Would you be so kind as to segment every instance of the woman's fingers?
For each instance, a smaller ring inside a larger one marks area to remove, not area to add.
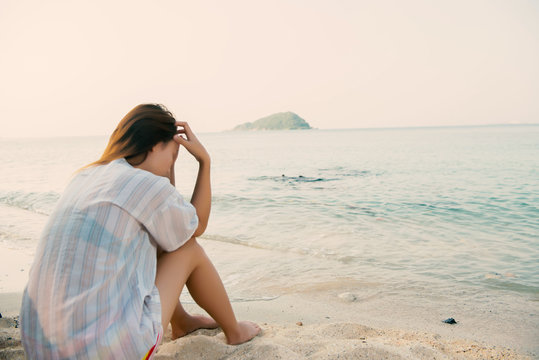
[[[188,140],[183,136],[181,134],[177,134],[172,138],[180,145],[184,145],[183,141],[184,142]]]
[[[175,126],[184,128],[185,130],[189,130],[190,132],[190,128],[188,123],[184,121],[177,121],[175,124]]]
[[[194,135],[188,123],[184,121],[176,121],[175,125],[178,126],[183,127],[183,129],[182,129],[187,136],[188,139],[194,136]]]
[[[177,143],[185,147],[197,160],[201,161],[205,161],[209,160],[209,155],[204,147],[197,138],[192,131],[190,127],[187,122],[181,121],[176,121],[175,125],[179,127],[174,138]]]

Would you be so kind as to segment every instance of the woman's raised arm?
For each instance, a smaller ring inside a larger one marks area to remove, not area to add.
[[[206,229],[211,209],[211,202],[210,157],[207,151],[194,134],[186,122],[175,122],[179,128],[178,133],[174,138],[176,142],[187,149],[195,158],[199,163],[199,169],[196,182],[191,199],[191,202],[196,209],[199,222],[198,227],[194,234],[195,237],[202,235]],[[182,136],[183,133],[186,137]]]

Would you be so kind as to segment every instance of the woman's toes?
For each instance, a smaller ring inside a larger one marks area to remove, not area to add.
[[[175,324],[172,328],[172,339],[176,339],[184,336],[190,333],[199,329],[213,329],[219,327],[217,323],[213,318],[201,315],[189,315],[189,317],[182,319],[181,324]]]
[[[238,333],[227,336],[228,344],[232,345],[236,345],[244,343],[254,338],[261,332],[261,328],[255,323],[248,321],[242,321],[238,323]]]

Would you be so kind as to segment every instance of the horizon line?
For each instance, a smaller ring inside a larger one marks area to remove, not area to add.
[[[337,130],[341,131],[350,130],[381,130],[430,129],[453,128],[466,128],[489,127],[507,127],[530,126],[539,126],[539,123],[501,123],[495,124],[483,124],[461,125],[440,125],[406,126],[371,127],[347,128],[322,128],[312,127],[309,129],[286,129],[278,130],[280,129],[272,130],[235,130],[231,129],[216,131],[203,131],[197,133],[199,134],[215,134],[229,132],[245,132],[276,131],[315,130],[330,131]],[[86,135],[65,135],[39,136],[0,136],[0,140],[9,139],[40,139],[63,138],[77,138],[100,137],[108,137],[108,134],[96,134],[90,135],[84,134]]]

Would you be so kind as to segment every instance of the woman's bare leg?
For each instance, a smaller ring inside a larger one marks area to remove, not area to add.
[[[221,280],[213,265],[200,245],[192,238],[175,252],[163,253],[159,256],[157,264],[157,274],[155,282],[160,294],[162,311],[162,323],[164,328],[173,318],[175,311],[181,312],[183,308],[177,310],[179,297],[184,284],[187,285],[194,300],[216,320],[223,330],[229,344],[239,344],[250,340],[260,332],[259,326],[251,322],[237,322],[229,300]]]
[[[172,331],[172,339],[176,339],[184,336],[194,331],[202,328],[205,329],[213,329],[219,327],[216,321],[210,317],[199,315],[191,315],[185,311],[179,300],[178,301],[170,320]],[[157,259],[160,259],[161,254],[165,253],[159,246],[157,249]]]

